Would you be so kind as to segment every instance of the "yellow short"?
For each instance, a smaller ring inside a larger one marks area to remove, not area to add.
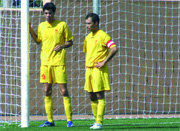
[[[64,66],[50,66],[42,65],[40,69],[40,83],[67,83],[66,67]]]
[[[109,78],[108,67],[107,65],[99,69],[95,67],[93,68],[88,68],[86,69],[85,78],[86,76],[85,80],[85,84],[84,89],[85,90],[89,92],[94,92],[107,91],[111,90],[109,82]]]

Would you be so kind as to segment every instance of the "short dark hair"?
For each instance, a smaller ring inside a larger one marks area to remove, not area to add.
[[[55,7],[54,3],[50,2],[47,2],[43,7],[43,12],[46,10],[52,10],[54,13],[56,10],[56,5]]]
[[[97,22],[99,26],[99,22],[100,20],[98,15],[94,13],[90,13],[84,18],[87,19],[90,17],[92,18],[93,23],[96,23]]]

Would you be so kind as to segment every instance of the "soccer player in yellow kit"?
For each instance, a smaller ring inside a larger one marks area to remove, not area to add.
[[[91,32],[85,37],[84,44],[84,48],[83,50],[86,54],[86,60],[85,67],[86,65],[85,83],[84,90],[88,91],[90,96],[91,104],[92,111],[95,119],[95,123],[89,128],[92,129],[101,129],[103,124],[103,120],[105,109],[106,103],[105,105],[105,100],[104,91],[110,91],[109,75],[107,62],[115,55],[118,50],[115,43],[114,43],[109,35],[102,30],[99,29],[99,17],[97,14],[93,13],[89,13],[86,17],[86,25],[87,29]]]
[[[46,22],[41,22],[38,27],[37,34],[34,32],[30,24],[29,25],[29,30],[32,37],[38,45],[42,42],[41,55],[40,79],[40,83],[43,83],[44,87],[45,97],[44,99],[45,103],[45,108],[47,116],[47,121],[39,127],[55,126],[53,118],[53,112],[52,91],[52,83],[56,84],[56,82],[59,86],[60,91],[63,96],[63,99],[64,107],[67,119],[67,127],[73,127],[72,116],[71,99],[70,99],[67,88],[66,64],[66,52],[65,48],[67,48],[73,45],[73,37],[71,32],[66,22],[62,21],[56,20],[54,16],[55,15],[56,7],[52,2],[47,2],[43,7],[43,11],[46,18]]]

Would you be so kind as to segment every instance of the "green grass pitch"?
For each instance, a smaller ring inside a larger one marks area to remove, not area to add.
[[[153,118],[149,119],[145,118],[144,119],[140,118],[142,119],[105,119],[104,121],[104,125],[102,130],[113,131],[121,131],[119,130],[128,131],[172,131],[180,131],[180,118]],[[66,121],[64,120],[59,120],[55,121],[55,127],[37,127],[40,125],[45,121],[30,121],[30,126],[27,128],[21,128],[19,125],[21,124],[10,124],[0,123],[0,131],[4,130],[9,131],[18,131],[22,130],[31,131],[73,131],[83,131],[90,130],[89,127],[95,122],[92,120],[84,119],[86,120],[74,120],[74,127],[70,128],[67,128],[66,125]]]

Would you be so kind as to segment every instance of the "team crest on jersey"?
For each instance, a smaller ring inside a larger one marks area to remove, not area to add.
[[[46,77],[45,74],[43,74],[41,75],[42,79],[44,79],[45,81]]]

